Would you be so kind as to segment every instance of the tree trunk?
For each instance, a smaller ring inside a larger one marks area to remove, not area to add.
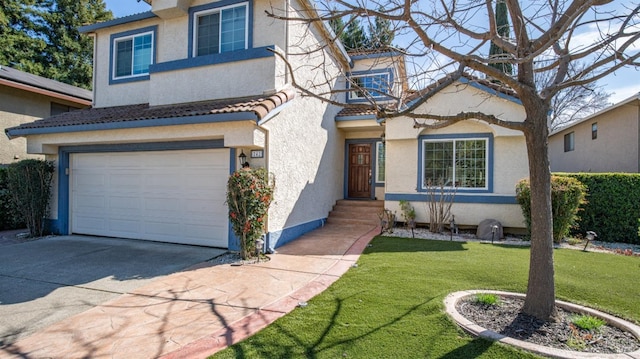
[[[553,249],[552,213],[551,200],[550,169],[548,154],[548,137],[547,114],[549,106],[539,99],[529,99],[524,101],[527,112],[527,124],[525,132],[529,163],[531,196],[531,240],[529,273],[526,297],[522,312],[542,320],[554,320],[556,316]]]

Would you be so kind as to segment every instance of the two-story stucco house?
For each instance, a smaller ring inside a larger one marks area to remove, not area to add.
[[[414,130],[410,119],[379,120],[365,103],[371,97],[382,102],[408,96],[404,64],[398,53],[347,54],[325,26],[315,23],[276,21],[264,13],[279,8],[283,16],[313,16],[312,4],[304,0],[152,0],[152,11],[83,27],[82,31],[94,37],[94,108],[14,127],[6,132],[11,137],[26,137],[29,153],[43,154],[58,164],[51,218],[52,229],[61,234],[75,233],[174,242],[237,249],[238,244],[231,232],[225,200],[227,178],[240,164],[239,157],[245,156],[252,167],[264,167],[276,177],[276,191],[267,222],[267,245],[272,249],[324,224],[337,199],[383,200],[392,209],[400,199],[424,202],[425,160],[437,146],[454,147],[439,170],[459,186],[454,213],[460,224],[476,225],[483,218],[496,218],[509,227],[524,227],[515,199],[515,182],[528,173],[523,135],[471,120],[439,131]],[[524,118],[522,107],[515,98],[475,81],[453,84],[426,105],[425,110],[459,111],[460,107],[486,109],[515,118]],[[362,107],[343,108],[310,96],[304,96],[293,89],[286,63],[296,70],[295,79],[298,84],[311,83],[319,76],[339,79],[318,90],[337,102],[362,103]],[[462,151],[455,149],[474,145],[474,164],[470,172],[459,172]],[[366,94],[348,83],[369,89]]]
[[[92,95],[90,91],[49,79],[20,71],[0,64],[0,122],[2,129],[9,128],[72,110],[85,108],[91,105]],[[7,164],[29,157],[40,157],[42,156],[27,155],[26,148],[26,140],[21,138],[10,141],[6,136],[0,136],[0,165]]]
[[[621,172],[636,173],[640,172],[640,93],[623,100],[596,113],[551,133],[549,139],[549,153],[551,170],[555,172]]]

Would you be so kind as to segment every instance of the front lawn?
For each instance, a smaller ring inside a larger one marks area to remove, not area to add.
[[[468,289],[488,289],[525,292],[528,270],[529,249],[511,246],[384,237],[376,237],[361,257],[356,268],[352,268],[339,280],[324,292],[312,299],[306,307],[297,309],[248,339],[216,354],[214,358],[537,358],[534,355],[481,339],[475,339],[461,331],[444,313],[443,299],[450,292]],[[556,289],[558,298],[609,312],[635,322],[640,321],[640,307],[638,303],[640,263],[638,258],[565,249],[555,251]]]

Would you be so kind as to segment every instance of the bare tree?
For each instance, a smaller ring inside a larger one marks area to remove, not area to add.
[[[417,92],[419,99],[406,106],[399,97],[396,106],[370,101],[379,118],[402,116],[413,117],[415,128],[439,128],[469,119],[476,119],[524,133],[528,154],[531,191],[531,220],[532,228],[528,285],[523,312],[541,319],[550,320],[556,317],[553,253],[550,177],[547,141],[549,132],[548,117],[555,96],[567,89],[589,85],[623,67],[640,65],[638,47],[640,36],[640,6],[637,1],[587,0],[563,0],[531,1],[505,0],[510,18],[512,37],[503,37],[498,30],[494,13],[495,0],[402,0],[368,1],[318,0],[314,7],[290,17],[275,9],[270,14],[273,18],[310,24],[339,16],[383,19],[392,21],[396,42],[402,44],[402,49],[395,49],[405,55],[408,63],[407,81]],[[421,113],[416,110],[439,91],[462,77],[465,72],[494,79],[513,90],[522,102],[526,116],[523,123],[481,112],[464,112],[447,116]],[[314,93],[319,84],[296,83],[296,70],[290,67],[292,84],[305,94],[339,104],[338,96],[329,97],[327,93]],[[494,63],[510,63],[516,73],[510,76],[490,65]],[[491,42],[503,50],[499,58],[488,56]],[[318,81],[335,82],[336,78],[328,73]],[[542,84],[536,74],[546,74],[550,80]],[[444,79],[435,86],[424,86],[445,75]],[[309,50],[326,53],[325,49]]]
[[[599,111],[610,105],[609,99],[611,94],[606,92],[604,88],[597,81],[582,85],[566,88],[555,94],[550,103],[550,116],[549,120],[550,126],[550,130],[553,131]],[[538,84],[543,87],[553,81],[552,73],[547,71],[537,74],[536,79]]]

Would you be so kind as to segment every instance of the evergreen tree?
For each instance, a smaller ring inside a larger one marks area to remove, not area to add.
[[[10,66],[26,72],[37,74],[41,74],[43,70],[43,52],[46,46],[45,40],[38,36],[40,27],[36,20],[38,17],[34,10],[41,2],[37,0],[2,0],[0,4],[0,65]]]
[[[341,40],[346,49],[349,50],[363,49],[367,47],[367,38],[365,32],[359,19],[355,18],[346,26],[346,30],[341,33]]]
[[[383,19],[379,17],[375,17],[373,26],[369,25],[369,32],[368,47],[373,49],[384,48],[390,46],[394,38],[395,34],[394,30],[393,30],[391,21],[387,19]],[[380,12],[384,12],[384,8],[379,8],[378,11]]]
[[[79,26],[113,19],[112,13],[106,10],[106,6],[103,0],[4,0],[0,5],[0,59],[0,65],[7,65],[20,70],[84,88],[90,88],[92,83],[92,59],[93,51],[92,40],[78,31]]]
[[[497,33],[501,38],[509,38],[510,34],[508,10],[505,0],[497,0],[496,5],[495,14]],[[506,74],[511,75],[513,74],[513,68],[511,63],[504,62],[502,63],[493,63],[489,65],[495,68]],[[504,50],[499,47],[493,42],[491,42],[489,56],[489,58],[494,58],[503,56],[505,54]]]

